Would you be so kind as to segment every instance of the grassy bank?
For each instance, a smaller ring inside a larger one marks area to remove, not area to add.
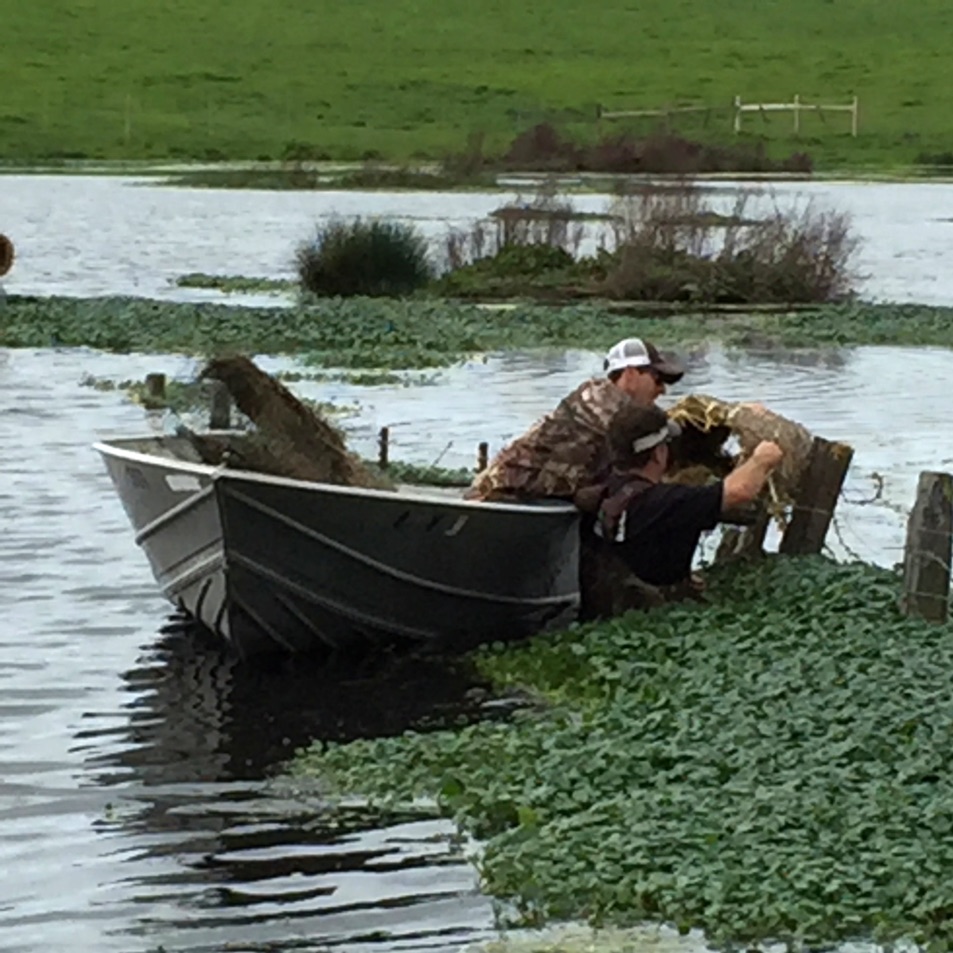
[[[130,298],[11,298],[0,312],[0,347],[90,347],[119,352],[173,352],[204,356],[232,352],[299,355],[321,366],[406,369],[449,365],[471,354],[511,349],[574,348],[601,350],[623,337],[639,332],[671,348],[710,340],[746,347],[832,347],[872,344],[953,347],[953,309],[911,305],[874,305],[859,303],[786,313],[739,313],[711,314],[644,310],[628,315],[594,303],[573,307],[523,306],[495,310],[434,300],[331,299],[315,305],[285,308],[176,303]]]
[[[899,579],[887,571],[813,558],[777,558],[713,573],[710,606],[673,606],[481,653],[478,667],[500,686],[519,686],[548,701],[512,721],[321,747],[298,756],[293,771],[321,779],[329,790],[362,795],[382,804],[429,796],[485,845],[478,862],[485,887],[525,923],[578,918],[624,926],[648,920],[702,929],[717,946],[785,941],[793,948],[819,949],[841,940],[912,941],[948,950],[953,934],[947,870],[953,861],[951,730],[953,625],[932,626],[902,618],[896,607]]]
[[[6,94],[0,116],[0,157],[178,158],[334,157],[338,159],[436,157],[463,148],[470,133],[483,132],[498,147],[538,121],[550,121],[579,134],[594,134],[597,102],[611,109],[656,108],[677,102],[713,106],[712,113],[676,120],[677,131],[731,141],[729,105],[736,94],[747,100],[847,102],[855,93],[861,98],[860,135],[852,140],[845,115],[802,115],[801,136],[792,136],[790,115],[745,116],[746,135],[766,135],[777,155],[806,150],[820,167],[903,166],[922,153],[937,155],[953,149],[947,118],[953,105],[953,91],[946,80],[947,40],[953,26],[953,9],[939,0],[873,5],[865,0],[781,0],[767,5],[731,0],[715,5],[699,0],[609,0],[596,6],[576,0],[539,4],[450,5],[436,1],[344,4],[290,2],[277,15],[245,0],[176,0],[131,11],[121,0],[96,0],[81,6],[55,1],[7,6],[3,20],[6,52],[0,70]]]

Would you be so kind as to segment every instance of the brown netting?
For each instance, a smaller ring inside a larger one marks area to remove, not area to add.
[[[727,402],[707,395],[695,394],[682,399],[668,411],[669,416],[683,427],[683,434],[673,442],[673,464],[669,478],[676,482],[703,484],[709,480],[724,477],[740,462],[747,458],[760,441],[770,440],[777,443],[784,452],[783,461],[770,478],[768,490],[775,509],[790,504],[796,499],[802,475],[810,457],[814,435],[802,425],[757,404]],[[725,444],[733,437],[737,440],[738,448],[733,454]]]
[[[15,254],[14,246],[12,242],[6,235],[0,234],[0,277],[9,272],[14,262]]]
[[[215,465],[225,465],[303,480],[353,486],[385,488],[392,485],[384,476],[368,468],[356,455],[347,450],[344,435],[278,381],[260,369],[247,357],[236,356],[209,360],[200,377],[221,381],[228,390],[237,408],[255,424],[255,430],[246,434],[190,434],[190,439],[205,462]]]

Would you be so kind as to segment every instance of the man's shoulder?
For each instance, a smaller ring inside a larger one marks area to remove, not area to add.
[[[699,486],[674,483],[657,483],[646,491],[641,500],[637,501],[637,519],[656,519],[671,520],[676,523],[690,525],[699,524],[707,526],[716,523],[721,512],[723,496],[723,481]]]
[[[619,387],[607,378],[601,377],[595,377],[585,380],[566,396],[563,400],[578,399],[623,402],[629,399],[627,394]]]
[[[692,485],[673,482],[663,482],[654,484],[650,489],[646,491],[646,496],[654,500],[673,504],[691,500],[699,500],[718,497],[722,494],[722,480],[716,482],[700,485]]]
[[[605,378],[592,378],[582,383],[562,400],[557,408],[557,416],[560,412],[570,414],[576,419],[585,419],[592,424],[598,424],[602,430],[616,413],[633,399],[615,384]]]

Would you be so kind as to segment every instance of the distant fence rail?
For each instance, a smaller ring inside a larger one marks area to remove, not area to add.
[[[795,95],[792,101],[788,103],[784,102],[768,103],[743,102],[740,96],[735,96],[733,129],[736,134],[741,132],[742,115],[746,112],[758,112],[763,116],[770,112],[793,112],[793,130],[796,135],[800,130],[800,114],[804,111],[815,112],[823,117],[823,112],[848,112],[851,117],[851,135],[856,137],[858,133],[858,122],[859,100],[855,95],[850,104],[827,104],[802,102],[799,95]]]
[[[600,103],[597,107],[597,118],[609,120],[634,117],[647,117],[651,116],[666,117],[680,113],[710,113],[716,110],[711,106],[676,106],[665,108],[609,111],[604,109]]]
[[[738,135],[742,130],[742,118],[745,113],[758,113],[767,121],[767,114],[775,112],[793,112],[793,133],[799,134],[802,112],[812,112],[823,118],[825,112],[842,112],[850,114],[850,132],[855,138],[858,133],[859,101],[856,95],[848,104],[804,102],[798,94],[789,102],[744,102],[740,96],[735,96],[730,110],[733,131]],[[708,117],[717,112],[722,113],[728,111],[707,105],[680,105],[656,108],[609,110],[598,104],[596,110],[596,120],[616,120],[630,118],[659,117],[665,119],[666,123],[670,122],[672,117],[679,114],[704,114]]]

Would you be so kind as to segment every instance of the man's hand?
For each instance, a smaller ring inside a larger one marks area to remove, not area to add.
[[[723,484],[722,509],[723,514],[739,506],[750,503],[760,493],[772,471],[783,460],[783,451],[774,441],[762,441],[755,448],[750,457],[741,464],[726,477]]]
[[[772,441],[762,441],[755,448],[752,454],[752,459],[769,471],[778,466],[784,457],[783,451],[779,445]]]

